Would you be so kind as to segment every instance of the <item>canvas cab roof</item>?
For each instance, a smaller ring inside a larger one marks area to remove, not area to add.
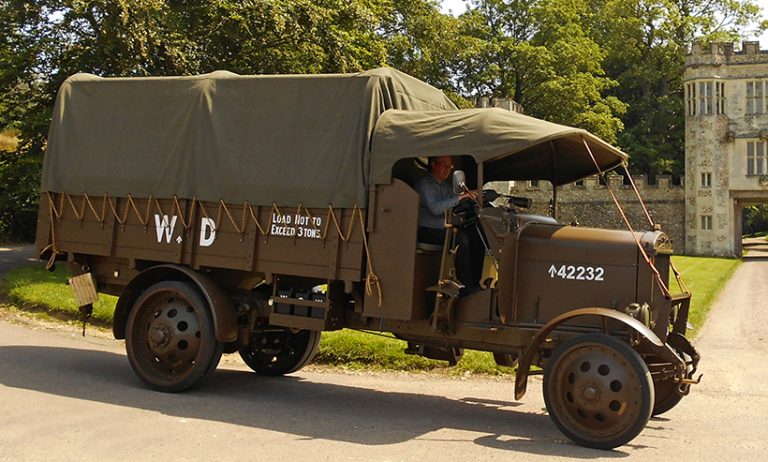
[[[390,183],[392,167],[399,159],[411,157],[416,153],[422,156],[471,156],[478,163],[484,163],[484,181],[547,179],[556,185],[566,184],[596,173],[595,160],[602,171],[610,170],[625,161],[628,157],[623,152],[584,130],[548,122],[502,109],[491,108],[450,111],[412,111],[390,110],[381,115],[375,127],[371,150],[371,181],[375,184]],[[595,158],[594,162],[586,147],[588,146]]]

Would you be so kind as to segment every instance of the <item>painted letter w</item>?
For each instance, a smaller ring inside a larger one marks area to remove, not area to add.
[[[170,244],[171,238],[174,230],[175,224],[177,220],[177,216],[173,215],[169,223],[169,219],[168,215],[163,215],[162,221],[159,214],[154,214],[155,219],[157,238],[158,242],[162,242],[163,238],[163,235],[165,235],[165,241]]]

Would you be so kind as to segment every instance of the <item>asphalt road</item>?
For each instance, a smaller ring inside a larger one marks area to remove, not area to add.
[[[8,271],[23,265],[29,265],[37,263],[38,261],[35,254],[35,247],[33,244],[19,245],[5,244],[0,241],[0,279]]]
[[[72,460],[304,460],[431,461],[617,459],[652,461],[679,459],[702,460],[764,460],[768,450],[768,367],[765,362],[768,319],[768,259],[746,260],[720,297],[696,344],[702,353],[703,382],[677,407],[662,417],[652,419],[643,433],[630,444],[613,451],[595,451],[573,445],[558,432],[545,413],[539,380],[533,379],[523,403],[513,402],[511,380],[442,377],[428,374],[358,373],[311,367],[289,377],[267,378],[250,373],[238,360],[230,357],[202,387],[187,393],[168,395],[147,390],[132,373],[121,343],[102,336],[79,337],[78,328],[36,323],[21,325],[0,320],[0,461]]]

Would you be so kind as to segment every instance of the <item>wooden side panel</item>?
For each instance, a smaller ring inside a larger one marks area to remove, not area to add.
[[[309,213],[296,211],[280,210],[284,220],[272,209],[264,207],[259,212],[259,221],[269,234],[263,235],[259,231],[255,245],[254,270],[267,273],[295,275],[325,279],[359,281],[364,274],[362,269],[364,249],[363,238],[365,214],[357,209],[335,209],[332,213],[327,209],[310,209]]]
[[[202,203],[187,199],[171,199],[87,198],[83,196],[63,196],[53,195],[54,208],[49,210],[47,194],[43,196],[38,221],[38,247],[42,249],[50,243],[52,233],[59,251],[129,261],[143,260],[156,262],[184,264],[196,268],[216,268],[254,272],[295,275],[323,279],[358,281],[363,278],[364,250],[363,240],[365,212],[357,209],[283,209],[235,204]],[[54,225],[51,233],[51,218]]]
[[[56,247],[61,251],[101,256],[109,256],[112,251],[114,232],[114,218],[102,198],[90,199],[86,200],[84,196],[75,196],[70,199],[61,200],[60,196],[53,198],[53,207],[49,213],[47,197],[41,201],[41,209],[40,216],[44,214],[47,218],[38,220],[38,224],[47,227],[47,231],[38,228],[38,232],[48,236],[51,242],[55,238]],[[50,223],[51,218],[54,223],[52,235]],[[44,241],[44,237],[38,236],[38,243]]]
[[[363,312],[365,316],[380,317],[390,319],[405,320],[414,319],[414,277],[416,266],[416,250],[419,200],[418,194],[401,180],[393,180],[392,184],[377,187],[376,209],[368,211],[375,214],[375,229],[369,233],[369,244],[373,268],[380,282],[382,294],[382,302],[379,307],[379,297],[375,290],[373,294],[366,294]]]

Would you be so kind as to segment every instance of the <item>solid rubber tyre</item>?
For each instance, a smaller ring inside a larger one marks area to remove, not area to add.
[[[215,337],[211,310],[200,291],[190,283],[178,281],[161,281],[147,288],[133,305],[127,321],[126,350],[129,361],[137,376],[153,389],[164,392],[178,392],[194,387],[215,370],[221,357],[223,346]]]
[[[262,331],[252,333],[249,344],[239,349],[240,356],[247,365],[255,372],[261,375],[272,376],[279,376],[295,372],[311,362],[318,350],[321,332],[313,330],[305,330],[293,331],[287,328],[275,327],[268,327]]]
[[[650,372],[639,354],[622,340],[602,334],[587,334],[573,337],[558,346],[544,368],[543,394],[547,410],[555,425],[570,439],[581,446],[599,449],[610,449],[624,445],[634,439],[645,427],[651,415],[654,401],[654,388]]]
[[[682,401],[684,395],[679,394],[676,390],[678,384],[671,378],[664,380],[654,381],[655,397],[655,401],[652,413],[652,416],[657,416],[667,412],[673,408]],[[690,358],[679,350],[678,353],[684,360],[688,360]],[[689,372],[691,366],[689,365]]]

